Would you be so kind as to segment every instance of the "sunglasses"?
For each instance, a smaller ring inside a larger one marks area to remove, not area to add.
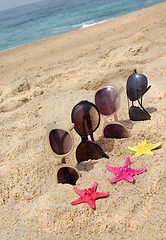
[[[46,129],[46,138],[50,149],[55,158],[56,165],[56,169],[55,169],[57,176],[56,183],[63,183],[63,184],[67,183],[73,185],[75,185],[80,175],[77,169],[70,165],[65,163],[65,158],[73,149],[73,138],[70,132],[73,129],[67,130],[65,130],[58,127],[55,122],[52,122],[47,124]],[[73,125],[72,128],[74,127]]]
[[[96,106],[92,103],[88,101],[84,100],[75,105],[73,109],[72,110],[71,117],[72,121],[74,124],[74,128],[76,132],[80,135],[81,139],[81,141],[76,150],[76,158],[78,162],[85,161],[90,159],[94,159],[97,160],[97,159],[105,157],[106,158],[110,158],[103,151],[101,147],[94,142],[94,139],[93,134],[97,129],[99,127],[100,121],[100,114]],[[88,140],[88,135],[89,135],[92,141]]]
[[[108,86],[102,87],[98,89],[95,95],[95,103],[99,111],[103,116],[104,120],[104,130],[103,130],[105,138],[119,138],[117,139],[124,138],[128,138],[130,135],[128,131],[124,125],[119,122],[118,123],[117,111],[119,110],[120,106],[120,92],[123,90],[121,89],[118,91],[115,87],[110,85],[111,86]],[[108,116],[109,118],[112,114],[114,117],[114,121],[110,122],[108,122]]]
[[[127,81],[126,87],[126,91],[128,99],[128,103],[129,113],[130,120],[137,121],[146,120],[150,120],[151,116],[150,115],[144,107],[143,108],[142,101],[143,95],[149,90],[151,86],[147,87],[148,83],[147,77],[145,75],[137,73],[136,69],[135,69],[132,75],[130,75]],[[134,101],[138,100],[139,107],[135,106],[134,105]],[[130,108],[129,105],[129,99],[132,103],[132,105]]]

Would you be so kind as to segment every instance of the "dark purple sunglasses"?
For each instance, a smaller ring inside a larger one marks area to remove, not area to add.
[[[107,138],[128,138],[130,135],[128,131],[125,127],[124,125],[119,122],[118,123],[117,111],[119,110],[120,106],[120,95],[117,89],[113,86],[106,86],[104,87],[103,87],[98,90],[97,91],[95,95],[95,101],[96,105],[99,110],[99,111],[103,116],[107,116],[114,115],[114,121],[112,122],[108,122],[106,121],[106,117],[103,119],[105,120],[104,127],[104,136]]]

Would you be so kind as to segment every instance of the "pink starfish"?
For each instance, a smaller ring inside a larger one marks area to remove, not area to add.
[[[130,182],[134,182],[136,180],[133,177],[133,176],[141,173],[145,171],[146,171],[146,167],[139,169],[134,169],[130,168],[130,158],[128,157],[127,156],[124,167],[112,167],[108,165],[106,165],[106,168],[112,172],[118,175],[115,176],[115,177],[109,180],[112,183],[114,183],[123,179],[124,179]]]
[[[80,203],[87,202],[93,210],[94,208],[95,210],[96,205],[95,207],[95,200],[102,197],[106,196],[110,193],[108,192],[97,192],[95,191],[97,186],[97,182],[95,180],[95,182],[92,187],[93,188],[88,188],[88,191],[87,189],[81,190],[80,190],[75,187],[73,187],[74,191],[80,195],[80,197],[74,201],[70,203],[73,205],[79,204]]]

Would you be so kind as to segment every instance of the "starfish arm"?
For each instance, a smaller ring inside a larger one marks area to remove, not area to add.
[[[91,189],[93,190],[91,191],[95,191],[97,186],[97,182],[95,181]]]
[[[132,158],[138,156],[145,154],[146,154],[146,153],[138,151],[132,156]]]
[[[108,181],[112,182],[110,183],[114,183],[123,179],[125,178],[122,176],[116,175],[118,176],[116,176]]]
[[[71,201],[71,205],[74,205],[79,204],[85,202],[85,200],[81,197],[79,197],[79,198],[75,200],[72,202]]]
[[[127,175],[123,178],[126,180],[130,182],[134,182],[135,180],[131,175]]]
[[[127,156],[124,167],[126,167],[130,168],[130,158],[128,157]]]
[[[132,158],[139,155],[140,154],[136,153],[132,156]]]
[[[149,144],[151,150],[152,150],[159,147],[161,144],[161,142],[158,143],[154,144],[149,143],[151,144]]]
[[[119,170],[118,167],[114,167],[107,165],[105,165],[107,169],[116,174],[120,171]]]
[[[87,202],[92,209],[95,209],[96,208],[95,204],[95,200],[91,200],[87,201]]]
[[[81,195],[82,191],[83,190],[78,189],[75,187],[73,187],[73,189],[77,194]]]
[[[96,192],[95,195],[95,199],[96,199],[107,196],[109,193],[110,192]]]
[[[132,147],[128,147],[129,150],[137,152],[140,150],[140,146],[136,146]]]
[[[137,147],[129,147],[128,145],[128,149],[134,151],[138,150],[137,149]]]
[[[131,170],[132,174],[133,175],[137,175],[146,171],[146,167],[139,169],[131,169],[132,171]]]
[[[154,155],[154,154],[149,148],[148,150],[147,148],[146,153],[143,154],[149,154]]]

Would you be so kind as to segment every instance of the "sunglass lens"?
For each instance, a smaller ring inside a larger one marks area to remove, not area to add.
[[[74,107],[72,113],[72,121],[75,125],[75,130],[81,135],[87,135],[95,131],[97,128],[99,124],[100,120],[100,116],[98,111],[96,107],[91,103],[87,101],[82,101]]]
[[[147,79],[147,77],[145,75],[137,73],[135,69],[134,72],[132,75],[130,75],[127,81],[126,90],[127,88],[127,95],[130,100],[133,101],[137,100],[144,95],[144,94],[147,90],[146,91],[148,82]]]
[[[85,141],[87,142],[81,142],[77,148],[76,152],[76,156],[78,163],[82,161],[86,161],[90,159],[94,159],[97,160],[97,159],[105,157],[105,158],[109,158],[103,151],[100,146],[97,145],[97,144],[90,141]]]
[[[72,139],[69,133],[63,130],[59,129],[55,129],[50,132],[49,137],[50,144],[52,148],[52,149],[56,154],[61,155],[65,154],[71,151],[72,147]]]
[[[58,183],[63,183],[63,184],[67,183],[73,185],[75,185],[77,180],[78,180],[79,176],[75,169],[68,167],[63,167],[59,169],[57,175],[58,179]]]
[[[112,123],[110,124],[108,124],[104,129],[104,136],[107,138],[115,138],[119,139],[124,138],[128,138],[130,136],[128,131],[127,131],[123,125],[115,123],[116,124]]]
[[[114,113],[119,109],[120,105],[120,99],[118,91],[113,87],[111,86],[100,89],[96,92],[95,97],[95,101],[97,108],[98,106],[99,112],[103,115],[110,115]]]
[[[130,120],[137,121],[150,120],[150,115],[138,107],[134,106],[131,106],[129,110],[129,114]]]

